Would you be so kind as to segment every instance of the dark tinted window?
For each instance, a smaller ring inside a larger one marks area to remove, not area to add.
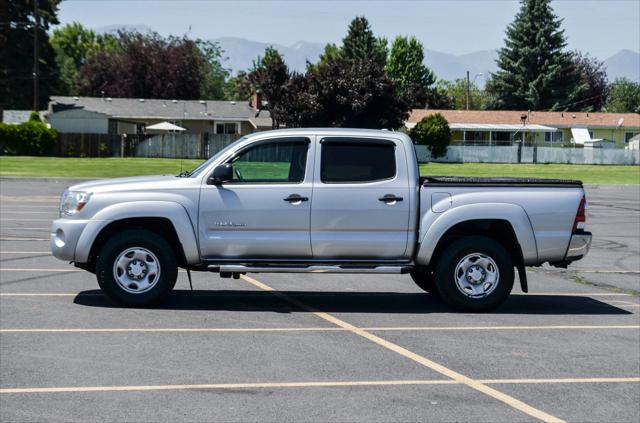
[[[393,178],[396,174],[395,145],[391,141],[377,140],[355,141],[332,139],[324,139],[322,143],[321,166],[321,180],[325,183],[368,182]]]
[[[306,137],[286,140],[276,140],[257,144],[242,151],[230,161],[233,165],[233,182],[245,183],[266,182],[280,183],[284,182],[295,183],[303,182],[304,177],[309,141]]]

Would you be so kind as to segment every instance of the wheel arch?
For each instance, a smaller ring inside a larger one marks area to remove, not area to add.
[[[497,204],[493,203],[462,206],[441,214],[437,214],[431,224],[423,219],[422,226],[428,228],[420,244],[416,260],[419,265],[426,266],[435,261],[444,248],[454,239],[464,236],[475,235],[486,236],[495,240],[500,243],[518,259],[513,262],[525,264],[535,264],[538,258],[535,238],[531,224],[524,210],[519,206],[511,204]]]
[[[183,206],[177,203],[153,201],[149,202],[121,203],[104,209],[95,215],[83,231],[76,247],[75,258],[76,263],[86,264],[90,268],[101,248],[109,237],[118,232],[130,229],[146,229],[163,236],[170,244],[174,250],[180,266],[194,265],[200,262],[200,256],[193,224]]]

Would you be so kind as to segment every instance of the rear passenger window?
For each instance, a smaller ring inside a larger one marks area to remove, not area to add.
[[[396,172],[395,145],[392,141],[378,140],[360,140],[333,138],[326,138],[321,141],[322,145],[321,162],[321,182],[329,183],[370,182],[394,178]]]

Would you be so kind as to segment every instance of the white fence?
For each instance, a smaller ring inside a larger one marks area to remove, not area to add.
[[[572,164],[602,164],[625,165],[640,165],[640,150],[590,148],[565,148],[543,147],[495,146],[465,146],[457,145],[448,147],[446,156],[433,159],[425,146],[419,145],[416,150],[420,163],[429,161],[458,163],[465,162],[488,163],[549,163]]]

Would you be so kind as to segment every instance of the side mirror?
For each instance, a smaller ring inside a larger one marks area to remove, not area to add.
[[[231,163],[225,163],[227,164],[218,165],[214,170],[210,177],[208,179],[208,184],[215,185],[220,185],[225,182],[231,181],[233,178],[233,168]]]

